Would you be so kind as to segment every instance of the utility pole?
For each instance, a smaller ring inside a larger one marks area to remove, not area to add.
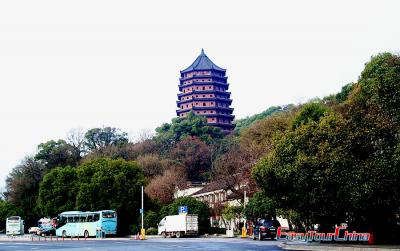
[[[144,193],[143,186],[141,186],[141,232],[142,240],[146,239],[145,238],[144,220]]]
[[[244,190],[244,195],[243,208],[244,224],[242,230],[242,238],[246,238],[247,236],[246,221],[246,217],[245,219],[244,213],[246,206],[246,190]]]

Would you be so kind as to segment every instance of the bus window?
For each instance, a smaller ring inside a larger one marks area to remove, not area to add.
[[[103,212],[102,215],[103,218],[115,218],[116,217],[116,213],[114,212]]]
[[[101,214],[98,213],[94,214],[94,220],[92,221],[96,221],[95,222],[99,220],[100,219],[100,215]]]
[[[86,216],[80,216],[80,222],[86,222]]]
[[[93,220],[93,215],[88,215],[87,220],[88,222],[92,222]]]
[[[67,221],[66,217],[62,216],[61,215],[57,221],[57,225],[60,226],[62,226],[66,224],[67,223],[66,219]]]

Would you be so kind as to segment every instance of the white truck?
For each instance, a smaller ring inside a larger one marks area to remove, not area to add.
[[[194,235],[198,235],[198,215],[181,214],[179,215],[175,215],[167,216],[161,220],[158,226],[158,235],[160,235],[164,238],[168,236],[175,237],[179,238],[183,236]]]

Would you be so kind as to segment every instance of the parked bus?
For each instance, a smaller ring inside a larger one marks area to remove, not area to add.
[[[96,236],[100,233],[104,235],[115,235],[117,232],[117,216],[115,211],[109,210],[103,210],[101,211],[92,212],[72,211],[64,212],[58,215],[57,219],[55,223],[56,227],[56,235],[64,237],[71,236],[80,236],[87,237]]]
[[[24,233],[24,222],[21,218],[20,216],[11,216],[6,219],[6,235],[23,235]]]

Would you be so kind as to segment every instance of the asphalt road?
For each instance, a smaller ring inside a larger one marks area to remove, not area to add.
[[[0,241],[0,250],[16,251],[17,250],[62,250],[66,251],[71,250],[103,250],[118,251],[133,250],[137,251],[152,250],[169,250],[173,251],[186,250],[224,250],[235,251],[258,250],[281,250],[278,246],[280,242],[274,241],[255,241],[248,239],[244,240],[240,239],[216,238],[196,238],[184,239],[168,238],[166,239],[158,238],[142,241],[138,240],[120,239],[98,240],[92,239],[84,241],[85,240],[47,241],[36,242],[15,240],[11,241]]]

